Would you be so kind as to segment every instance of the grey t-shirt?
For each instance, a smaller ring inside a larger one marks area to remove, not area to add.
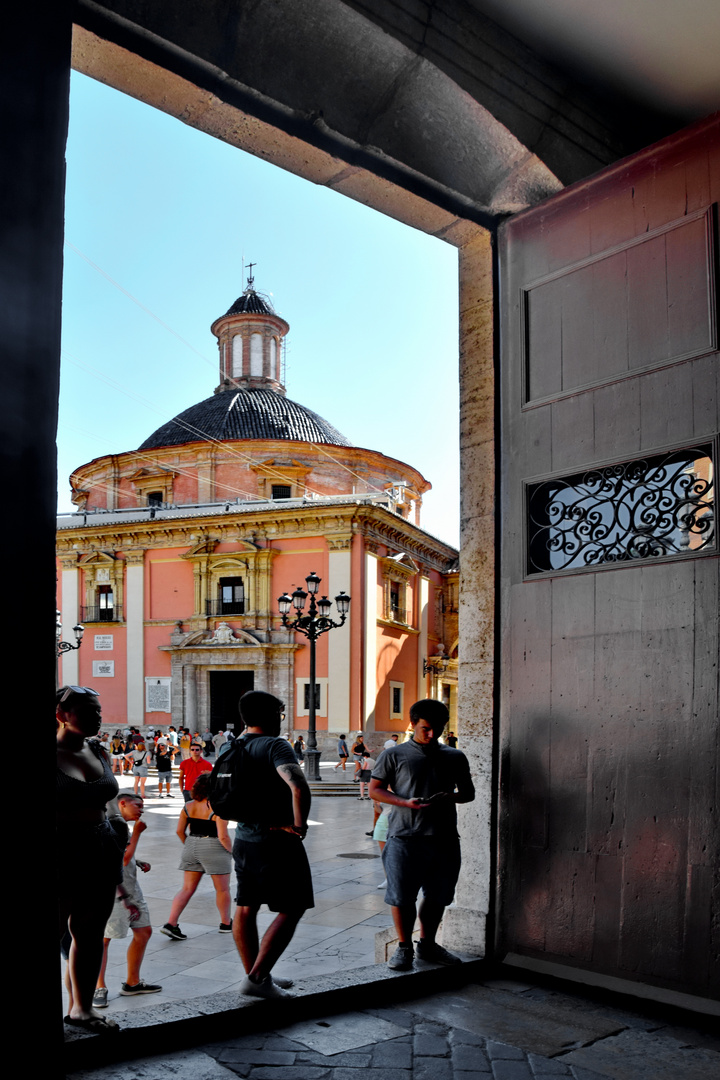
[[[380,781],[402,798],[427,798],[439,792],[453,793],[457,790],[472,798],[474,792],[467,759],[461,751],[434,743],[426,747],[411,740],[383,751],[372,773],[372,778]],[[429,836],[457,837],[456,803],[452,800],[440,800],[435,805],[414,811],[403,807],[391,807],[388,837]]]

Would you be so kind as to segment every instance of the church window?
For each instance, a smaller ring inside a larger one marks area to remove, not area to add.
[[[243,372],[242,364],[243,362],[243,340],[241,335],[237,334],[232,337],[232,376],[238,378],[242,376]]]
[[[227,578],[221,578],[219,584],[220,598],[220,610],[217,614],[226,615],[244,614],[244,605],[245,599],[243,578],[237,577],[229,577]]]
[[[406,623],[407,619],[406,604],[406,588],[405,584],[401,582],[391,581],[386,596],[386,609],[385,618],[394,622]]]
[[[261,334],[257,333],[252,333],[250,340],[250,372],[251,376],[263,376],[263,339]]]
[[[155,491],[147,493],[147,505],[150,507],[161,507],[163,503],[163,492],[159,491]]]
[[[81,617],[83,622],[109,622],[116,621],[115,606],[113,589],[112,585],[101,585],[97,587],[95,596],[97,603],[93,606],[89,606],[81,608]]]
[[[391,719],[402,719],[403,715],[403,707],[404,683],[394,682],[390,682],[390,715]]]
[[[303,706],[305,712],[309,712],[311,699],[310,684],[306,682],[304,685],[304,702]],[[316,683],[315,686],[315,707],[316,711],[319,711],[321,704],[321,689],[320,685]]]
[[[275,338],[271,338],[270,343],[270,377],[274,379],[279,379],[279,373],[277,367],[277,342]]]
[[[296,678],[296,708],[295,712],[296,718],[308,716],[311,699],[311,685],[309,680],[306,676]],[[327,716],[328,682],[328,677],[317,677],[315,681],[315,711],[317,716]]]
[[[274,484],[271,489],[272,493],[271,497],[273,500],[288,499],[292,497],[291,485],[284,485]]]

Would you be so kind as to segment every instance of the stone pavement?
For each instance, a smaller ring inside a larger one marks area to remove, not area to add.
[[[720,1039],[712,1033],[713,1020],[680,1013],[677,1009],[621,999],[539,979],[530,982],[504,976],[387,1005],[377,1005],[334,1014],[332,986],[326,993],[326,1014],[295,1021],[292,1010],[302,1011],[301,995],[292,1003],[251,1002],[243,1014],[246,1033],[205,1043],[195,1048],[69,1073],[76,1080],[233,1080],[236,1076],[252,1080],[534,1080],[607,1080],[718,1080],[720,1076]],[[385,983],[376,983],[364,997],[380,996],[396,979],[401,998],[409,977],[385,974]]]

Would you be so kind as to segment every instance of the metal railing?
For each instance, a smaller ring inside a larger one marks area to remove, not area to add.
[[[245,604],[244,600],[225,601],[220,599],[210,599],[206,601],[206,615],[216,617],[227,615],[237,615],[244,614],[245,608]]]
[[[85,606],[80,609],[81,613],[80,620],[83,623],[112,622],[122,622],[122,611],[120,606],[106,607],[101,607],[97,605]]]

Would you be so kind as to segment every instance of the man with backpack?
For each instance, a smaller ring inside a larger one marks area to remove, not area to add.
[[[262,998],[285,998],[289,980],[273,979],[270,972],[292,938],[305,909],[314,906],[310,868],[303,844],[311,801],[310,790],[290,744],[279,736],[285,704],[271,694],[252,690],[241,697],[238,710],[246,728],[215,764],[209,801],[217,815],[237,822],[233,851],[237,880],[236,911],[233,923],[233,936],[247,975],[241,986],[241,993]],[[258,910],[265,903],[277,915],[260,942],[257,927]]]

